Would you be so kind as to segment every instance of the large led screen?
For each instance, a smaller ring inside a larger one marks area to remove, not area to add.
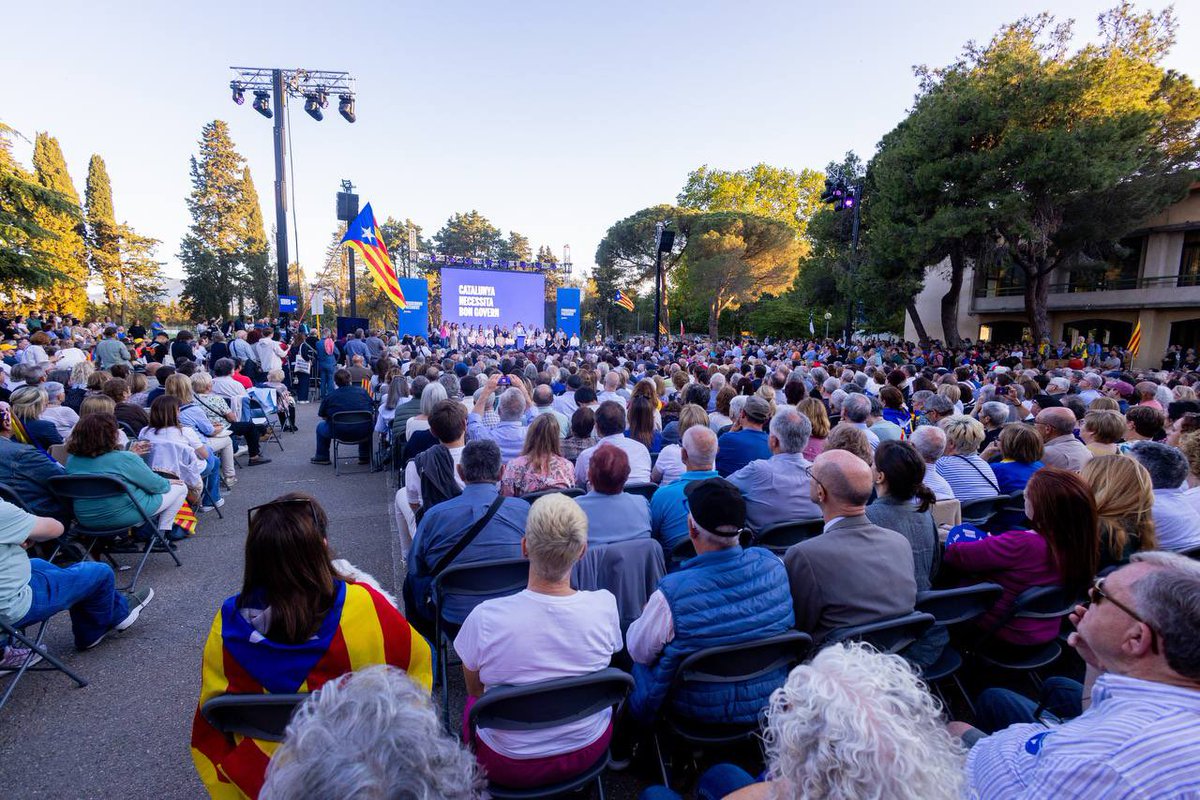
[[[453,268],[441,268],[442,319],[446,322],[456,322],[461,325],[511,328],[521,321],[530,331],[545,325],[544,276],[540,273]]]

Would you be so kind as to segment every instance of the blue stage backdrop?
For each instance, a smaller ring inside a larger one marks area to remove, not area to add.
[[[442,321],[449,323],[456,322],[462,325],[491,327],[496,325],[511,328],[521,321],[529,331],[543,326],[545,315],[545,278],[541,273],[469,269],[443,267],[441,271],[442,295]]]
[[[428,332],[429,319],[428,308],[428,282],[424,279],[398,278],[399,285],[405,299],[405,305],[398,308],[398,330],[400,335],[426,336]]]
[[[558,288],[557,293],[557,305],[556,322],[557,328],[563,331],[567,337],[580,334],[581,288]]]

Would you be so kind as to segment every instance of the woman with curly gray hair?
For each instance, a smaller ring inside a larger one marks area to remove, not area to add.
[[[328,682],[297,710],[287,728],[285,741],[272,757],[260,795],[261,800],[336,800],[340,798],[388,798],[392,800],[422,800],[436,797],[451,800],[470,800],[479,796],[482,783],[474,758],[468,750],[443,731],[427,690],[412,681],[403,670],[380,664],[354,672],[341,679]]]
[[[821,650],[811,662],[798,666],[771,696],[765,738],[768,766],[766,783],[759,783],[739,768],[725,763],[712,768],[701,778],[697,796],[752,800],[818,798],[825,800],[946,800],[962,796],[964,751],[959,741],[948,732],[940,717],[940,708],[911,667],[899,656],[881,654],[861,643],[834,645]],[[657,787],[644,792],[642,800],[665,800],[678,795]]]

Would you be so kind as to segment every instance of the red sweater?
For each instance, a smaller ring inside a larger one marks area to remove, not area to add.
[[[1052,561],[1048,541],[1032,530],[1014,530],[973,542],[961,542],[947,546],[944,557],[945,563],[962,572],[973,573],[978,580],[997,583],[1004,591],[996,604],[975,623],[982,629],[988,630],[1005,614],[1020,593],[1031,587],[1061,585],[1064,578]],[[1060,631],[1061,620],[1013,619],[995,634],[1000,640],[1017,645],[1037,645],[1052,641]]]

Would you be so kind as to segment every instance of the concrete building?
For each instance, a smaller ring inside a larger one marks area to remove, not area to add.
[[[1187,197],[1171,206],[1121,241],[1128,250],[1127,257],[1111,262],[1106,270],[1077,271],[1057,270],[1052,274],[1048,306],[1052,342],[1072,342],[1076,336],[1094,336],[1104,345],[1125,346],[1138,319],[1142,325],[1142,344],[1134,367],[1157,367],[1168,346],[1200,347],[1200,183],[1193,184]],[[958,330],[961,337],[979,341],[1016,342],[1029,335],[1023,295],[1023,276],[1016,269],[969,270],[963,281],[958,310]],[[946,262],[928,269],[924,289],[916,298],[917,309],[930,337],[944,340],[940,314],[940,300],[949,287],[949,268]],[[905,317],[905,338],[914,341],[918,338],[910,316]]]

